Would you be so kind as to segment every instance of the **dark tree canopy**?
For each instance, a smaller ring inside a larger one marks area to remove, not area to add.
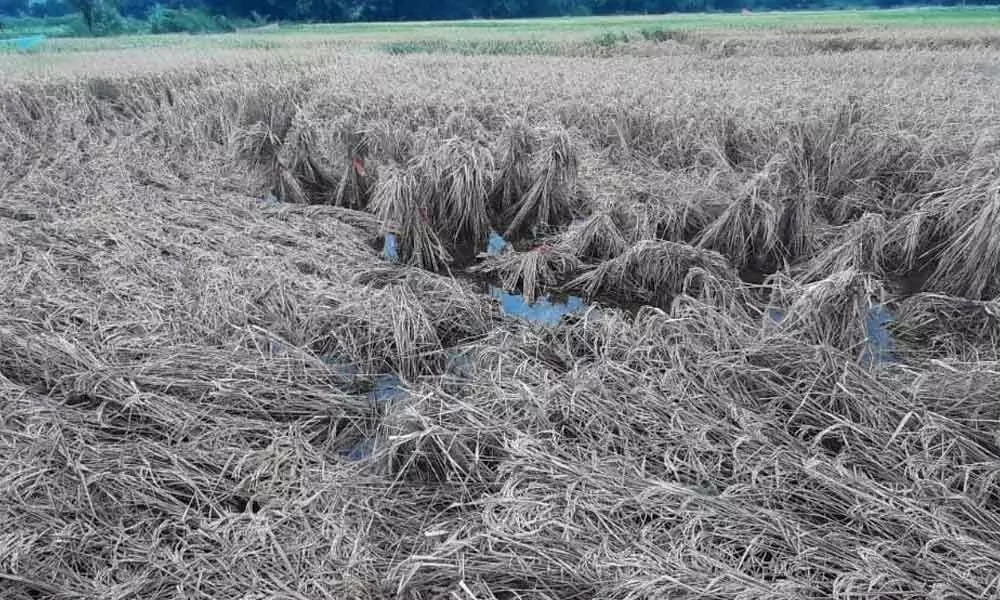
[[[132,18],[147,18],[157,10],[170,9],[195,9],[203,13],[234,18],[262,17],[271,20],[338,21],[369,20],[387,21],[535,17],[570,15],[598,15],[660,13],[694,11],[737,11],[743,8],[762,9],[838,8],[863,6],[876,7],[931,3],[920,0],[0,0],[0,14],[50,16],[65,14],[68,3],[87,22],[93,21],[99,11],[112,10]],[[970,0],[968,4],[986,3],[991,0]],[[945,4],[956,3],[960,0],[943,0]]]
[[[203,0],[204,6],[213,12],[223,13],[229,16],[246,16],[252,12],[275,19],[336,20],[381,20],[385,21],[536,17],[572,15],[599,15],[710,11],[738,11],[743,8],[762,9],[831,8],[849,6],[891,6],[907,4],[940,3],[917,0]],[[974,0],[968,4],[986,2]]]
[[[0,14],[12,15],[16,15],[28,12],[29,5],[28,0],[0,0]]]

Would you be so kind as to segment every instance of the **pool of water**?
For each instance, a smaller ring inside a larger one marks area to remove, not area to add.
[[[557,325],[564,315],[585,311],[589,307],[581,297],[571,296],[561,300],[552,299],[546,295],[533,302],[528,302],[522,294],[512,293],[491,285],[488,289],[489,295],[500,302],[503,313],[507,316],[545,325]],[[486,241],[486,255],[496,256],[502,253],[510,247],[510,243],[495,231],[491,230]],[[384,238],[382,253],[383,258],[394,262],[399,260],[398,239],[394,233],[387,233]]]
[[[373,408],[383,408],[389,403],[406,397],[406,393],[403,388],[403,382],[398,376],[391,374],[380,374],[375,377],[375,383],[373,388],[369,393],[369,401]]]
[[[864,324],[866,336],[865,346],[861,356],[862,363],[867,367],[876,366],[895,362],[895,341],[889,329],[894,321],[894,317],[889,309],[881,305],[874,305],[867,313]]]
[[[0,40],[0,47],[11,47],[20,52],[29,52],[40,48],[47,38],[43,35],[30,36],[14,38],[4,40]]]
[[[357,462],[366,459],[371,455],[375,448],[375,438],[365,437],[352,446],[352,448],[347,452],[346,456],[348,460]]]
[[[408,394],[403,388],[403,382],[398,376],[391,374],[381,374],[376,376],[373,388],[368,394],[369,402],[373,409],[381,409],[393,402],[405,399]],[[351,461],[361,461],[367,459],[374,452],[376,441],[374,437],[366,436],[356,442],[346,453],[346,458]]]
[[[539,297],[535,302],[528,302],[523,295],[507,292],[497,286],[490,286],[489,295],[500,302],[504,315],[524,320],[529,322],[547,325],[555,325],[559,323],[562,317],[566,315],[585,311],[589,307],[582,298],[575,296],[569,296],[563,301],[553,300],[546,296]]]
[[[894,321],[894,317],[889,309],[882,305],[876,304],[870,308],[863,322],[866,338],[860,356],[862,364],[867,368],[875,367],[885,364],[895,363],[895,341],[889,329]],[[778,309],[768,308],[765,315],[772,324],[780,324],[786,316],[785,312]]]
[[[496,256],[500,254],[509,247],[509,243],[495,231],[491,230],[486,243],[486,253],[490,256]],[[398,239],[396,235],[392,233],[387,233],[384,238],[382,253],[382,257],[393,262],[398,261],[399,257],[398,248]]]
[[[487,242],[486,253],[490,256],[496,256],[500,254],[509,247],[509,243],[500,235],[495,231],[491,230]]]
[[[387,233],[384,239],[382,253],[382,257],[388,260],[395,262],[399,260],[398,247],[398,240],[395,234],[391,233]]]

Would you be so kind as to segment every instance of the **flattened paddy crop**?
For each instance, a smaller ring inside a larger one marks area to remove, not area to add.
[[[831,29],[695,27],[684,35],[630,35],[602,47],[588,35],[526,40],[547,52],[385,51],[400,38],[342,39],[319,28],[240,46],[253,37],[179,39],[163,48],[85,48],[0,57],[0,594],[4,598],[422,599],[861,598],[994,598],[1000,595],[1000,361],[1000,154],[998,51],[989,31],[959,28],[878,27],[859,22]]]

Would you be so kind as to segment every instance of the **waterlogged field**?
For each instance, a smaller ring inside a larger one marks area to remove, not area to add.
[[[37,52],[0,55],[0,594],[5,598],[319,599],[1000,598],[1000,300],[1000,50],[993,12],[985,10],[414,25],[322,26],[224,36],[49,40]]]

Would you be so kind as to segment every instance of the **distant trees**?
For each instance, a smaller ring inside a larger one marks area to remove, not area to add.
[[[70,0],[71,5],[76,11],[80,13],[82,19],[87,29],[92,32],[94,31],[94,24],[98,14],[100,0]]]
[[[26,14],[36,18],[53,17],[61,17],[75,12],[75,10],[70,4],[69,0],[28,0]],[[5,14],[2,5],[4,0],[0,0],[0,14]],[[10,16],[17,13],[7,12]]]
[[[94,35],[108,35],[120,33],[124,28],[124,24],[120,10],[113,0],[68,0],[70,5],[80,16],[87,33]]]
[[[20,15],[28,12],[28,0],[0,0],[0,14],[13,15]]]
[[[845,5],[879,7],[892,5],[932,3],[921,0],[0,0],[0,14],[13,15],[55,16],[66,13],[68,2],[80,16],[88,30],[95,32],[118,14],[145,20],[154,14],[171,15],[162,10],[192,10],[200,13],[236,19],[263,17],[272,20],[329,21],[370,20],[388,21],[534,17],[566,15],[595,15],[711,11],[738,11],[742,8],[777,9],[837,7]],[[993,0],[970,0],[968,4],[986,3]],[[936,0],[954,3],[959,0]]]

